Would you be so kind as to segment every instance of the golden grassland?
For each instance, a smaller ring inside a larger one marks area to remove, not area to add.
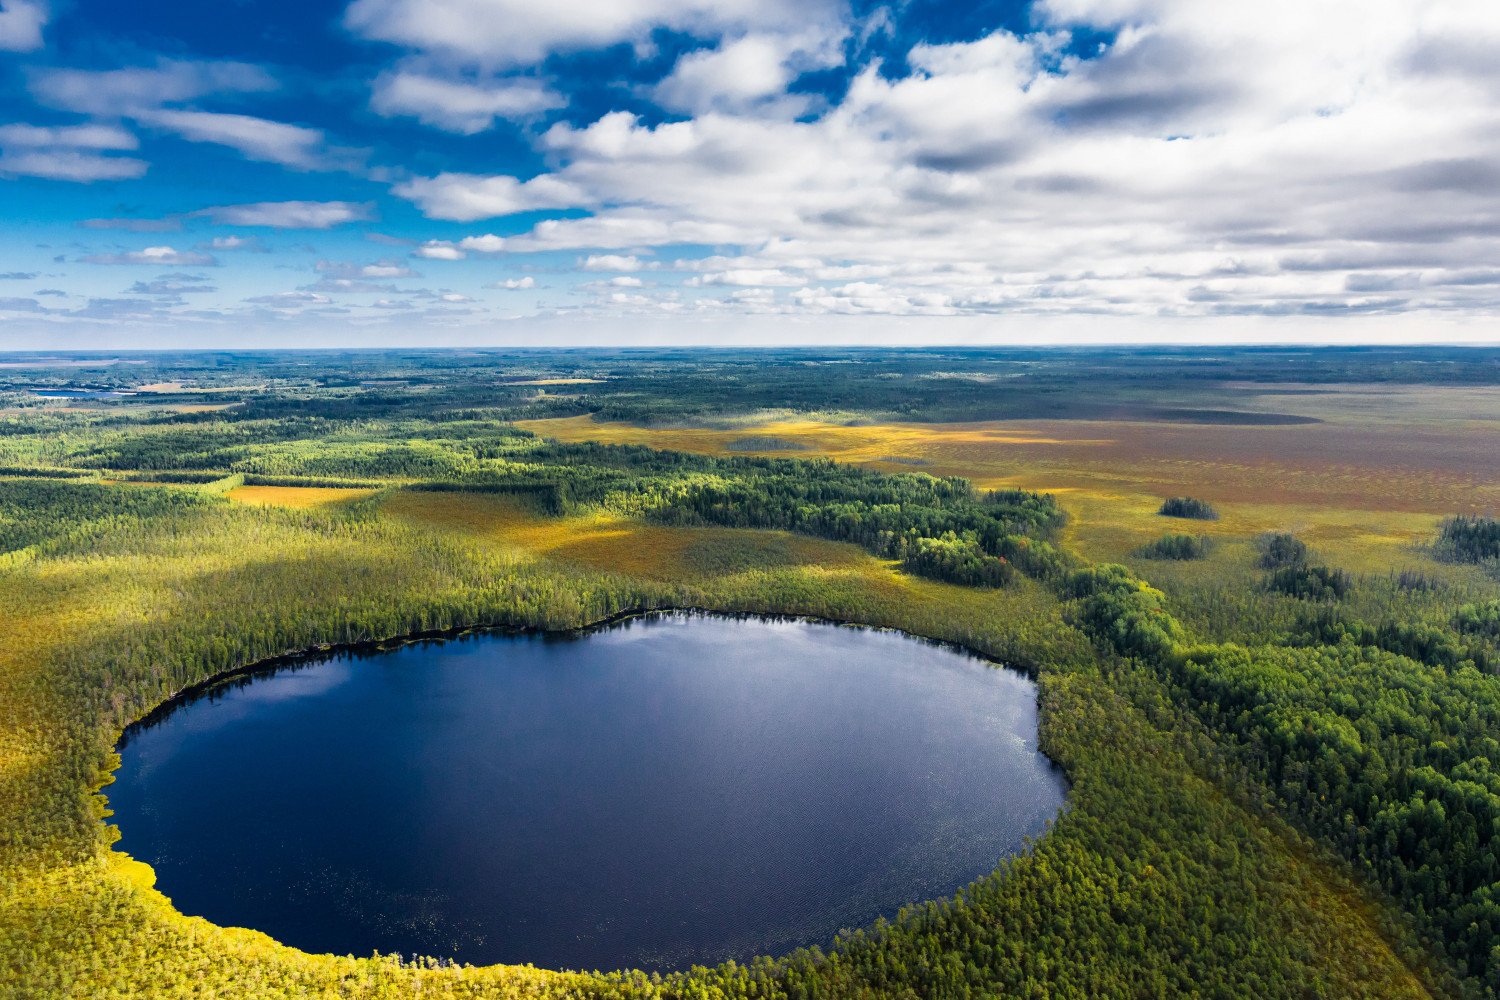
[[[1022,488],[1055,493],[1071,517],[1065,541],[1093,560],[1122,561],[1143,545],[1169,532],[1206,534],[1225,542],[1223,556],[1245,556],[1254,537],[1269,531],[1295,532],[1324,556],[1357,573],[1417,568],[1447,578],[1472,579],[1479,571],[1436,563],[1425,550],[1443,516],[1500,510],[1500,451],[1479,444],[1500,439],[1500,389],[1394,389],[1348,386],[1304,396],[1266,395],[1263,408],[1319,419],[1322,423],[1268,426],[1117,421],[1016,421],[956,424],[878,423],[850,425],[811,420],[776,419],[730,429],[687,427],[644,427],[573,417],[522,422],[533,433],[562,440],[646,445],[710,454],[746,454],[746,442],[791,443],[796,449],[749,452],[790,458],[821,456],[891,472],[914,471],[967,477],[983,488]],[[1181,494],[1213,502],[1222,517],[1214,522],[1168,519],[1155,513],[1163,498]]]
[[[658,525],[604,512],[563,518],[545,516],[510,497],[474,494],[430,494],[403,492],[392,495],[383,509],[402,520],[442,530],[455,531],[473,539],[580,566],[659,580],[668,580],[732,574],[736,568],[818,567],[827,572],[844,571],[870,573],[878,567],[881,579],[897,577],[886,564],[852,546],[789,533],[715,527],[693,528]]]
[[[373,495],[376,490],[365,488],[318,487],[291,487],[251,485],[234,487],[225,494],[232,500],[249,505],[282,507],[292,509],[306,509],[351,502]]]

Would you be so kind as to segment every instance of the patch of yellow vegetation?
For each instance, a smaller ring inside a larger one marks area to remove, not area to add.
[[[230,409],[239,404],[229,403],[221,403],[217,404],[169,404],[158,408],[180,413],[215,412]]]
[[[365,488],[289,487],[277,486],[241,486],[228,491],[227,496],[234,501],[254,505],[306,509],[353,501],[372,495],[376,490]]]
[[[797,565],[844,569],[863,564],[884,565],[855,547],[794,534],[747,529],[664,526],[604,513],[560,518],[545,516],[512,497],[470,493],[436,493],[404,491],[393,494],[382,507],[387,513],[416,524],[459,532],[466,536],[567,563],[658,580],[731,575],[749,570]]]
[[[598,384],[602,383],[604,379],[578,377],[580,378],[548,378],[511,381],[505,384],[520,386],[550,386],[565,385]]]
[[[877,424],[846,426],[808,420],[775,420],[731,430],[700,428],[647,428],[576,417],[524,422],[526,429],[557,440],[634,444],[721,455],[749,435],[796,443],[800,448],[760,453],[793,457],[823,457],[880,469],[967,477],[981,488],[1023,488],[1055,493],[1072,518],[1065,541],[1090,559],[1117,561],[1163,534],[1182,532],[1247,543],[1266,531],[1292,531],[1340,567],[1362,573],[1415,568],[1449,577],[1470,575],[1467,569],[1437,564],[1425,551],[1443,515],[1500,508],[1500,458],[1476,456],[1469,424],[1451,418],[1475,403],[1470,394],[1449,400],[1434,388],[1422,421],[1415,426],[1373,428],[1351,420],[1294,426],[1193,425],[1132,422],[1041,421],[953,424]],[[1216,522],[1185,521],[1156,515],[1163,497],[1186,494],[1210,500],[1223,516]],[[1319,415],[1329,419],[1342,395],[1318,402]]]
[[[257,391],[265,388],[264,384],[254,384],[231,386],[211,386],[207,387],[189,386],[180,381],[164,381],[137,386],[133,391],[140,393],[178,394],[185,393],[208,393],[232,391]]]

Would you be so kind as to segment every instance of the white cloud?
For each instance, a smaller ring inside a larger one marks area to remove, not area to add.
[[[169,246],[153,246],[137,251],[88,255],[80,259],[83,263],[110,265],[200,266],[215,266],[218,262],[210,254],[194,251],[182,251]]]
[[[218,251],[250,250],[264,252],[265,248],[256,237],[226,236],[213,237],[206,244],[199,244],[203,248]]]
[[[140,113],[217,94],[263,93],[276,89],[276,81],[263,69],[246,63],[209,61],[160,60],[154,67],[132,67],[116,70],[47,69],[32,74],[29,88],[38,101],[48,106],[88,114],[132,117]]]
[[[110,157],[72,150],[24,150],[0,154],[0,176],[28,176],[85,183],[99,181],[132,179],[143,176],[149,167],[144,161],[126,157]]]
[[[275,309],[292,309],[296,310],[311,306],[329,305],[333,302],[328,296],[310,291],[298,290],[246,298],[245,302],[269,306]]]
[[[446,220],[467,221],[504,216],[541,209],[557,209],[585,205],[587,201],[579,190],[568,183],[547,175],[523,182],[512,176],[488,176],[454,173],[442,173],[435,177],[414,179],[397,185],[392,192],[417,204],[428,217]]]
[[[0,175],[29,176],[78,182],[131,179],[142,176],[147,171],[147,163],[135,158],[103,155],[110,152],[135,150],[138,144],[134,135],[118,126],[92,124],[48,127],[17,123],[0,126]]]
[[[727,285],[732,286],[783,286],[790,287],[804,284],[802,276],[791,274],[781,268],[759,268],[742,268],[706,273],[689,280],[688,285],[699,286]]]
[[[520,278],[504,279],[485,285],[486,288],[502,290],[529,290],[537,287],[534,277],[528,275]]]
[[[686,244],[725,247],[732,257],[690,265],[689,287],[790,288],[793,296],[715,299],[817,313],[920,315],[1004,312],[1162,317],[1400,308],[1428,312],[1491,308],[1494,286],[1459,276],[1500,271],[1500,70],[1471,53],[1500,38],[1500,6],[1462,0],[1436,5],[1407,0],[1309,5],[1291,0],[1231,11],[1189,0],[1049,0],[1037,8],[1039,29],[1025,36],[999,31],[971,42],[917,46],[908,54],[909,74],[861,71],[839,104],[810,117],[782,98],[797,69],[787,30],[736,33],[682,59],[654,94],[694,118],[652,125],[618,110],[585,125],[554,124],[538,142],[550,171],[530,180],[443,174],[443,183],[397,190],[437,217],[476,218],[531,209],[585,208],[587,216],[549,219],[494,244],[509,253],[586,250],[580,270],[613,270],[600,260]],[[1117,30],[1114,42],[1090,59],[1064,54],[1072,30]],[[649,293],[673,310],[696,307],[667,286]]]
[[[233,148],[249,159],[305,170],[336,169],[340,158],[328,149],[325,135],[321,130],[286,124],[252,116],[201,111],[168,109],[138,113],[138,119],[147,124],[176,134],[189,141],[211,143]]]
[[[418,273],[399,261],[384,260],[362,265],[338,261],[320,260],[315,267],[318,272],[334,279],[386,279],[420,277]]]
[[[495,79],[478,82],[447,79],[423,73],[399,70],[382,74],[373,85],[371,108],[385,117],[411,116],[428,125],[458,134],[471,135],[490,129],[497,119],[524,119],[565,105],[564,96],[537,80],[526,78]]]
[[[44,44],[42,30],[49,21],[49,12],[46,5],[36,0],[3,0],[0,4],[0,51],[29,52],[41,48]]]
[[[345,12],[345,25],[362,37],[400,44],[478,65],[503,66],[536,63],[549,53],[597,48],[621,42],[644,42],[653,29],[663,28],[705,37],[758,28],[783,29],[805,26],[812,21],[836,21],[842,7],[828,0],[576,0],[570,3],[537,4],[528,0],[355,0]]]
[[[586,271],[615,271],[626,272],[642,270],[645,266],[638,256],[630,255],[604,254],[602,255],[590,255],[581,264],[582,269]]]
[[[224,225],[294,229],[327,229],[347,222],[368,221],[374,218],[374,207],[371,203],[296,201],[284,201],[210,207],[191,213]]]
[[[202,275],[180,274],[167,274],[150,281],[137,281],[125,291],[129,294],[158,296],[165,298],[180,299],[183,295],[209,293],[217,290],[215,286],[206,283],[206,279]]]
[[[43,127],[24,124],[0,125],[0,146],[8,148],[18,147],[37,148],[68,148],[98,150],[135,150],[139,145],[134,135],[119,127],[94,124],[52,127]]]
[[[849,90],[833,104],[792,93],[798,74],[849,58],[883,22],[874,14],[861,25],[833,0],[628,0],[539,7],[516,0],[354,0],[345,21],[356,34],[406,47],[374,85],[371,107],[464,135],[550,111],[560,99],[526,67],[549,54],[628,42],[645,47],[660,28],[694,39],[663,80],[630,89],[628,105],[653,97],[669,116],[614,110],[588,122],[574,114],[538,135],[526,121],[541,175],[441,172],[443,142],[375,175],[431,218],[464,222],[542,212],[541,222],[415,246],[416,258],[455,259],[464,254],[577,254],[576,270],[602,276],[580,309],[614,317],[701,313],[927,316],[1114,316],[1145,328],[1167,318],[1408,311],[1425,316],[1494,317],[1500,257],[1500,5],[1487,0],[1271,0],[1245,8],[1182,0],[1038,0],[1027,32],[996,31],[970,41],[921,45],[879,67],[857,54]],[[239,64],[168,62],[107,74],[39,70],[30,80],[38,100],[100,119],[92,147],[53,131],[14,131],[0,169],[27,155],[55,175],[137,171],[113,121],[166,122],[289,166],[340,160],[318,130],[199,109],[198,102],[274,87],[265,71]],[[320,265],[324,282],[362,283],[402,276],[403,263]],[[649,270],[654,282],[622,289],[608,277]]]
[[[505,239],[492,234],[485,234],[477,236],[466,237],[459,241],[458,245],[461,250],[484,253],[498,253],[503,251],[505,247]]]
[[[413,257],[436,260],[455,261],[464,259],[467,254],[455,244],[447,241],[428,240],[412,252]]]
[[[757,109],[794,117],[806,113],[812,102],[806,95],[789,95],[785,88],[802,72],[837,64],[842,58],[840,43],[845,33],[841,30],[833,34],[814,31],[791,34],[754,34],[723,40],[717,48],[691,51],[680,58],[670,75],[654,87],[653,94],[660,103],[674,110],[698,113],[713,111],[748,112]]]
[[[279,88],[276,80],[262,68],[245,63],[218,61],[160,60],[154,66],[104,70],[48,69],[32,73],[28,84],[32,94],[41,104],[74,112],[113,118],[130,118],[147,127],[171,133],[189,141],[215,144],[233,148],[249,159],[274,163],[300,170],[331,170],[348,168],[360,158],[357,151],[332,148],[321,130],[235,113],[222,113],[184,106],[212,97],[265,93]]]

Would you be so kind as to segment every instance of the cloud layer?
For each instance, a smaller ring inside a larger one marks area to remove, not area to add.
[[[1490,0],[1268,0],[1248,7],[1187,0],[1037,0],[1012,22],[943,33],[905,27],[917,3],[862,14],[838,0],[639,0],[540,5],[513,0],[351,0],[329,39],[368,60],[336,81],[265,58],[154,57],[137,47],[118,63],[68,64],[46,47],[70,22],[44,4],[11,0],[0,7],[0,49],[16,54],[28,97],[0,127],[0,183],[119,185],[124,194],[73,224],[121,239],[53,256],[64,263],[211,267],[216,250],[254,249],[221,262],[254,278],[208,284],[176,272],[139,280],[114,312],[163,320],[220,321],[391,323],[392,315],[475,327],[516,316],[664,322],[731,317],[770,329],[788,317],[1067,317],[1096,323],[1215,322],[1231,317],[1410,317],[1409,330],[1437,317],[1490,330],[1500,312],[1500,7]],[[220,155],[241,165],[221,194],[194,199],[183,172]],[[132,210],[130,185],[151,185],[160,165],[175,172],[150,209]],[[401,289],[417,263],[443,287]],[[15,306],[13,311],[62,319],[62,310]],[[21,257],[0,265],[33,274]]]

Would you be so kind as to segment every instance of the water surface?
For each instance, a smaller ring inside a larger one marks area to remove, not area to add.
[[[33,387],[25,390],[41,398],[62,400],[71,399],[97,399],[120,398],[134,394],[110,390],[57,388],[47,387]]]
[[[670,613],[568,637],[488,633],[368,655],[343,654],[224,685],[133,730],[122,743],[123,763],[108,791],[124,850],[156,867],[159,888],[184,912],[262,931],[312,952],[435,954],[478,964],[509,961],[570,968],[676,968],[829,942],[840,928],[862,926],[906,903],[943,896],[986,874],[1055,816],[1064,799],[1061,775],[1037,750],[1035,690],[1027,678],[958,651],[895,633],[800,621]]]

